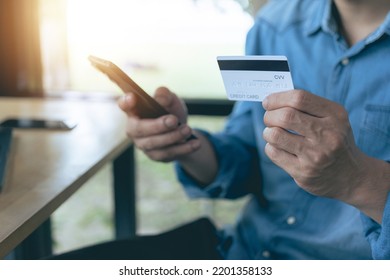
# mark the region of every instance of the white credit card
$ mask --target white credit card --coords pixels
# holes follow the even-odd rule
[[[230,100],[251,101],[256,101],[260,102],[267,96],[272,93],[290,90],[294,89],[287,59],[285,56],[218,56],[217,58],[218,62],[228,99]]]

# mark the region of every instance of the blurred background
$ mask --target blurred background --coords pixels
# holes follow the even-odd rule
[[[0,1],[0,34],[12,34],[13,41],[3,40],[0,46],[1,73],[0,94],[7,95],[12,91],[22,96],[42,96],[52,98],[110,98],[119,96],[121,92],[116,86],[89,64],[87,57],[92,54],[112,61],[119,66],[150,94],[159,86],[164,85],[183,98],[226,99],[216,59],[220,55],[243,55],[246,33],[252,25],[254,16],[265,0],[87,0],[15,0],[11,1]],[[160,232],[200,216],[209,216],[219,224],[233,223],[245,199],[230,201],[189,200],[176,180],[172,165],[153,162],[137,151],[136,157],[137,203],[137,234],[151,234]],[[109,164],[55,212],[52,218],[54,245],[54,251],[58,253],[113,238],[112,215],[111,168]],[[216,131],[222,129],[225,117],[207,117],[195,116],[190,118],[190,125]],[[11,13],[17,13],[17,20],[9,18]],[[17,63],[9,63],[14,57]],[[37,25],[27,24],[33,20]],[[11,66],[17,68],[9,71]]]

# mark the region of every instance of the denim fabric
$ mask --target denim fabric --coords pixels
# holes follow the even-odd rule
[[[264,153],[265,142],[262,138],[264,110],[260,103],[237,102],[223,132],[216,134],[206,134],[215,147],[220,167],[218,175],[213,183],[203,188],[199,186],[176,165],[179,178],[191,197],[234,198],[252,194],[234,226],[226,229],[225,236],[234,240],[224,254],[227,259],[353,259],[390,258],[390,202],[388,198],[382,225],[376,223],[361,213],[355,208],[340,201],[314,196],[299,188],[288,174],[272,162]],[[295,88],[303,89],[341,104],[348,112],[357,145],[365,154],[390,162],[390,13],[379,29],[350,48],[338,31],[332,0],[275,0],[268,3],[259,13],[254,24],[247,37],[246,50],[247,55],[284,55],[288,58]],[[249,180],[254,172],[261,174],[261,181],[256,182]],[[252,193],[261,193],[267,202],[266,206],[262,205],[258,196]]]

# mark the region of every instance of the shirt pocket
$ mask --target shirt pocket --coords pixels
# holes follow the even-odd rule
[[[360,128],[358,141],[358,145],[363,152],[370,156],[388,161],[390,161],[390,106],[376,105],[366,105],[363,118],[363,122]]]

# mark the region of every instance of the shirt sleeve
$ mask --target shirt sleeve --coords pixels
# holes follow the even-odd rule
[[[259,172],[256,153],[257,153],[256,140],[253,124],[259,122],[253,120],[252,109],[253,104],[250,102],[237,102],[231,115],[223,132],[218,134],[210,134],[204,131],[201,131],[208,139],[213,146],[216,153],[219,167],[217,175],[214,181],[207,186],[201,186],[189,176],[185,172],[177,162],[175,165],[176,173],[179,181],[181,182],[188,196],[193,198],[197,197],[216,198],[236,198],[252,192],[254,188],[259,188]],[[254,54],[259,54],[260,48],[258,41],[258,31],[255,24],[247,34],[245,51],[247,55]]]
[[[362,213],[362,219],[366,237],[371,246],[372,250],[372,255],[374,259],[390,260],[390,194],[389,192],[383,215],[382,223],[381,225],[376,222],[367,216]]]
[[[190,197],[195,198],[205,197],[210,198],[237,198],[249,193],[254,179],[253,175],[259,172],[256,165],[256,149],[255,140],[251,116],[251,106],[247,103],[237,103],[232,113],[223,132],[214,134],[207,133],[206,131],[198,130],[204,134],[213,146],[217,157],[218,165],[218,172],[214,181],[210,184],[206,186],[202,186],[188,175],[177,162],[175,166],[178,179],[182,184],[186,192]]]

